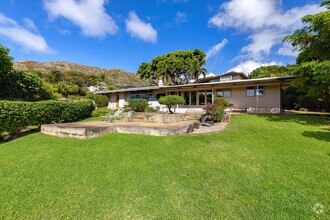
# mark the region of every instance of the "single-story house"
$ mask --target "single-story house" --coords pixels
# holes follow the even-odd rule
[[[232,109],[243,109],[251,113],[281,113],[281,92],[290,86],[294,77],[290,76],[250,79],[242,73],[231,72],[223,75],[201,80],[197,83],[178,85],[162,85],[162,82],[157,86],[128,88],[126,89],[103,91],[97,92],[95,93],[105,95],[110,99],[108,107],[114,109],[122,108],[126,105],[130,99],[140,98],[144,98],[148,100],[151,107],[160,110],[165,110],[163,106],[159,104],[157,100],[161,97],[167,95],[179,95],[183,97],[185,101],[185,105],[178,105],[174,111],[183,113],[201,111],[204,106],[208,103],[212,103],[215,97],[221,97],[227,100]]]

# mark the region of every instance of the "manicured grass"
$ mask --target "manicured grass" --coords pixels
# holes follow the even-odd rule
[[[325,117],[298,116],[262,116],[238,115],[232,117],[231,126],[219,134],[192,136],[158,137],[138,135],[112,134],[86,140],[53,137],[40,134],[34,134],[0,145],[0,219],[147,219],[151,218],[164,219],[290,219],[328,219],[330,215],[330,130]],[[317,214],[312,210],[316,203],[321,203],[325,209],[321,214]]]

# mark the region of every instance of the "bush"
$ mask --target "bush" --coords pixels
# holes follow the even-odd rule
[[[129,103],[128,105],[133,111],[138,112],[144,112],[145,110],[148,106],[148,101],[145,99],[131,99],[130,101],[129,99]]]
[[[145,112],[156,112],[156,110],[152,107],[147,107],[145,110]]]
[[[202,108],[206,111],[206,115],[210,115],[213,122],[221,122],[224,117],[225,111],[225,107],[220,105],[219,103],[213,103],[215,104],[210,104],[206,105],[206,107]]]
[[[106,115],[108,113],[114,113],[114,110],[110,109],[106,108],[108,107],[103,107],[101,108],[96,109],[92,112],[92,116],[94,117],[98,117]]]
[[[161,97],[158,101],[160,104],[165,105],[168,107],[170,113],[173,113],[173,111],[171,111],[171,108],[173,105],[184,104],[184,100],[181,96],[175,95],[168,95],[170,96],[165,96]]]
[[[228,102],[223,98],[218,98],[218,97],[214,99],[214,104],[216,104],[223,107],[227,107],[228,106]]]
[[[109,102],[109,100],[107,96],[95,94],[92,97],[92,98],[95,103],[97,107],[107,107]]]
[[[93,103],[89,100],[83,100],[75,102],[66,102],[54,101],[49,101],[31,102],[9,101],[0,101],[0,133],[5,132],[5,131],[11,133],[11,134],[16,133],[28,126],[39,126],[43,124],[66,122],[70,122],[75,121],[89,117],[94,109]]]

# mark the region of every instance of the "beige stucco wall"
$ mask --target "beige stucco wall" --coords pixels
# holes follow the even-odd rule
[[[228,98],[225,98],[229,104],[232,104],[234,108],[256,108],[254,107],[263,108],[272,108],[276,107],[280,108],[280,90],[279,85],[267,85],[269,86],[264,86],[264,96],[258,96],[248,97],[246,94],[246,87],[234,88],[232,90],[232,97]]]

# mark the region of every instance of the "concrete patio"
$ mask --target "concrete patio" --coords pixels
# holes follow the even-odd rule
[[[187,120],[174,123],[166,123],[168,124],[158,123],[132,122],[116,121],[111,123],[107,122],[100,121],[90,122],[81,122],[67,123],[55,124],[41,125],[41,133],[61,137],[69,137],[83,139],[87,139],[99,136],[100,135],[114,133],[141,134],[159,136],[165,136],[174,135],[185,134],[190,124],[194,123],[196,120]],[[214,126],[210,127],[206,127],[200,126],[200,128],[195,130],[196,131],[190,134],[197,134],[215,132],[222,130],[226,127],[227,123],[219,123]]]

